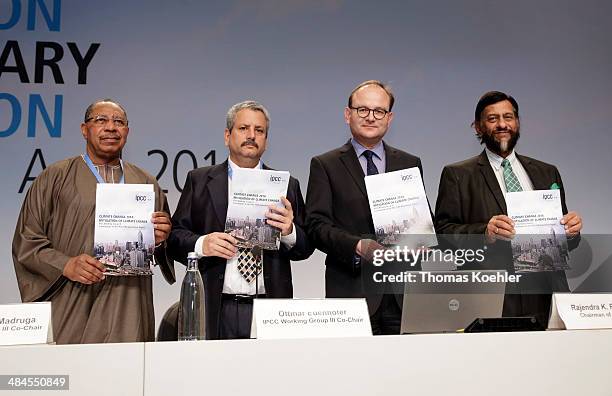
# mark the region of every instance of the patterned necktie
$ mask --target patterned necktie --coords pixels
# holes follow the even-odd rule
[[[261,260],[262,256],[261,254],[257,255],[254,254],[251,248],[246,248],[238,247],[238,260],[237,267],[240,273],[248,283],[252,283],[261,272],[262,270]]]
[[[505,183],[507,192],[518,192],[523,190],[517,177],[513,171],[510,163],[507,159],[503,159],[501,166],[503,167],[503,171],[504,183]]]
[[[362,154],[366,159],[367,163],[366,165],[367,175],[374,175],[379,173],[379,172],[372,158],[374,154],[375,153],[370,150],[365,150]]]

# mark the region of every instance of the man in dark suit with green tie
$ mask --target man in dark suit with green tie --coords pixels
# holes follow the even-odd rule
[[[507,240],[515,234],[514,222],[507,215],[505,192],[560,189],[562,210],[564,214],[562,220],[569,242],[570,249],[577,245],[582,224],[581,215],[566,208],[564,187],[559,172],[555,166],[516,153],[514,149],[520,135],[519,105],[511,95],[492,90],[481,97],[476,107],[473,125],[477,137],[486,148],[479,155],[463,161],[446,166],[442,171],[436,206],[435,221],[436,231],[440,234],[470,234],[483,235],[489,245],[494,245],[498,239]],[[504,316],[535,316],[543,325],[546,321],[550,307],[551,294],[523,294],[516,292],[506,295],[503,312]],[[555,290],[568,289],[564,272],[556,271],[548,274],[535,274],[527,276],[541,286],[544,279],[548,288]],[[511,263],[506,260],[507,270]]]

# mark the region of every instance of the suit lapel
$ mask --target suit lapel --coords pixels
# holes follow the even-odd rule
[[[519,160],[525,170],[531,181],[533,186],[534,190],[545,190],[550,189],[550,185],[555,181],[548,180],[541,174],[540,170],[529,158],[516,154],[517,159]]]
[[[214,170],[210,172],[208,176],[209,180],[207,184],[208,191],[218,220],[222,228],[224,228],[227,214],[228,202],[228,163],[227,159]]]
[[[480,170],[484,178],[486,183],[495,199],[498,205],[502,212],[500,213],[507,213],[507,209],[505,200],[497,179],[492,169],[489,161],[484,150],[478,158],[478,163],[480,166]]]
[[[367,197],[367,196],[364,178],[365,176],[362,169],[356,154],[349,140],[340,150],[340,158],[352,178],[359,188],[363,195]]]
[[[406,169],[407,165],[402,162],[402,159],[398,153],[398,150],[390,146],[383,142],[385,150],[386,164],[385,168],[385,172],[389,172]]]

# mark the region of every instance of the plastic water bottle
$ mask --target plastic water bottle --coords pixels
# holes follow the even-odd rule
[[[198,267],[198,259],[195,252],[188,253],[188,264],[186,273],[181,288],[180,300],[178,316],[178,341],[202,340],[205,339],[205,299],[203,282]]]

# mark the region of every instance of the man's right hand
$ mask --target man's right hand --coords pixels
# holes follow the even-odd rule
[[[496,215],[491,218],[488,223],[485,232],[487,242],[492,243],[497,239],[508,240],[512,238],[515,234],[514,223],[511,218],[505,215]]]
[[[236,238],[226,233],[220,232],[215,232],[208,234],[204,237],[202,249],[204,256],[215,256],[230,260],[236,253],[237,251],[236,246],[238,242]]]
[[[93,257],[86,254],[81,254],[81,255],[70,258],[66,264],[63,271],[63,275],[67,278],[73,281],[89,285],[104,280],[104,274],[105,268],[103,264]]]
[[[356,249],[356,253],[368,261],[372,261],[374,254],[374,250],[385,250],[386,248],[382,245],[375,241],[370,239],[363,239],[358,242]]]

